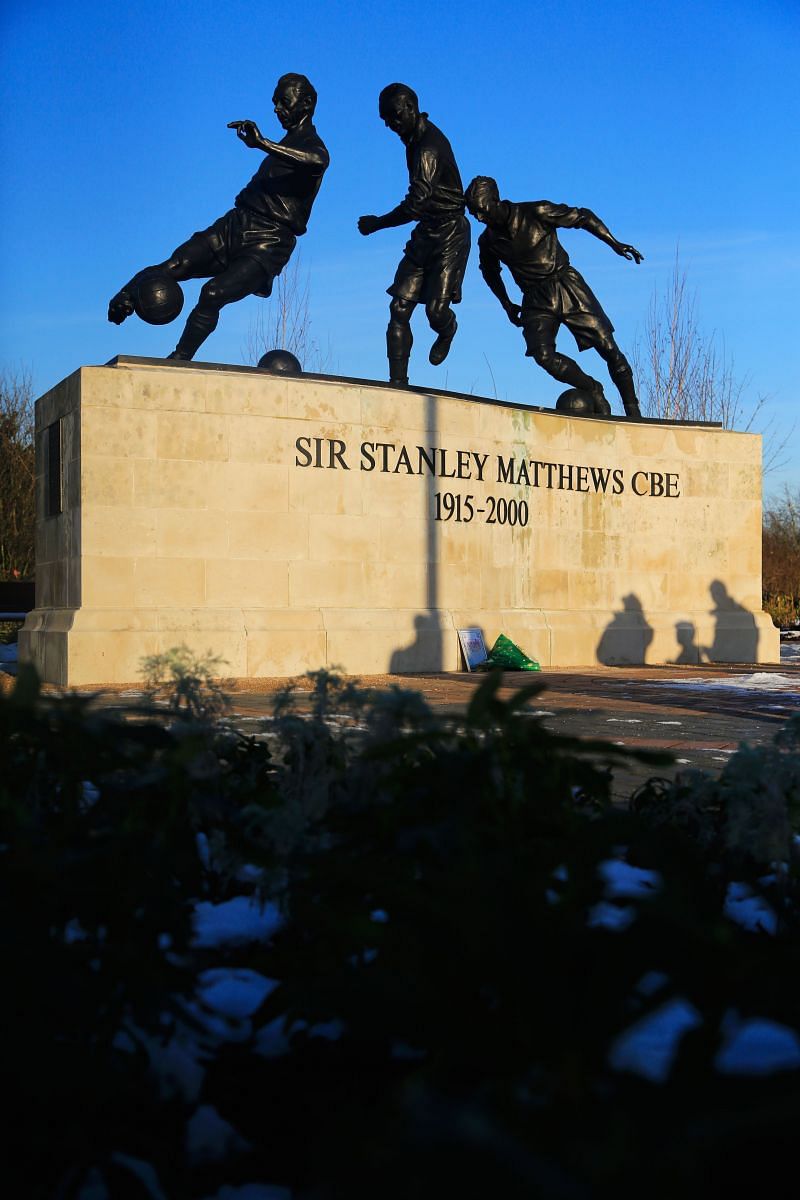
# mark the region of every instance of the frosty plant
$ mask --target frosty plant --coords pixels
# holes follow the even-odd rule
[[[210,651],[204,656],[197,655],[183,643],[162,653],[143,657],[141,661],[145,687],[151,699],[164,701],[171,712],[190,719],[205,721],[217,719],[229,709],[229,702],[218,677],[220,669],[226,660]]]

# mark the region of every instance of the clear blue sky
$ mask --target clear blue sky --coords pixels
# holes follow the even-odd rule
[[[123,5],[93,0],[0,0],[0,239],[0,366],[28,367],[40,393],[83,364],[102,363],[117,354],[164,355],[173,348],[182,323],[158,329],[132,318],[118,329],[105,321],[108,298],[139,267],[164,257],[187,236],[225,212],[260,160],[225,127],[231,119],[254,118],[268,136],[280,133],[269,102],[277,76],[291,70],[307,73],[319,91],[316,123],[332,157],[301,252],[310,274],[313,333],[331,352],[331,372],[385,378],[386,293],[408,231],[400,228],[362,239],[354,226],[360,212],[384,212],[402,198],[407,184],[402,145],[377,118],[377,94],[383,85],[398,78],[417,88],[423,107],[452,140],[464,179],[491,173],[511,200],[544,198],[588,206],[646,256],[636,268],[581,231],[565,231],[563,242],[613,318],[621,347],[629,354],[642,328],[652,291],[666,286],[678,243],[705,330],[723,335],[739,376],[750,378],[747,398],[770,394],[769,413],[785,433],[800,416],[800,340],[796,297],[800,288],[800,0],[585,0],[508,3],[320,3],[280,6],[255,0],[145,0]],[[474,255],[468,267],[458,338],[443,368],[426,363],[431,336],[420,311],[416,317],[411,382],[551,406],[560,387],[523,355],[522,341],[482,282]],[[261,300],[251,299],[227,310],[199,357],[214,361],[245,362],[248,331]],[[800,420],[785,469],[769,478],[767,490],[800,485]],[[580,358],[620,406],[600,360],[589,351]],[[187,284],[187,312],[200,284]]]

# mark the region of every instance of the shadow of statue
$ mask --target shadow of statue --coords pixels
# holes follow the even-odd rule
[[[442,631],[438,612],[419,613],[414,617],[415,635],[414,641],[409,645],[392,652],[389,667],[389,674],[406,674],[424,672],[437,672],[442,670],[443,655]]]
[[[622,609],[616,612],[600,638],[596,652],[597,660],[606,665],[640,665],[646,663],[646,653],[654,635],[653,630],[647,621],[640,601],[634,593],[622,597]]]
[[[731,662],[752,663],[757,661],[757,654],[759,635],[753,614],[733,599],[722,580],[714,579],[708,587],[715,606],[711,613],[715,620],[714,636],[711,646],[701,648],[709,662]]]
[[[677,642],[681,649],[677,657],[671,661],[677,665],[696,665],[701,661],[702,647],[696,643],[696,627],[694,623],[687,620],[675,622],[675,633]]]

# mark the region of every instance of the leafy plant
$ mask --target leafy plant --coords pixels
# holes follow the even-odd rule
[[[142,670],[146,692],[152,701],[163,700],[171,712],[197,720],[213,720],[223,715],[229,708],[229,700],[217,675],[225,660],[209,652],[204,656],[198,656],[184,644],[159,654],[143,657]]]
[[[288,689],[257,736],[244,737],[185,703],[178,721],[145,706],[119,714],[84,697],[41,698],[32,670],[23,666],[12,696],[0,698],[0,927],[7,986],[0,990],[0,1018],[7,1033],[7,1192],[40,1200],[167,1196],[222,1199],[235,1185],[259,1182],[299,1200],[375,1197],[586,1197],[604,1194],[713,1197],[757,1190],[764,1171],[792,1166],[800,1071],[784,1063],[753,1077],[724,1067],[734,1030],[752,1020],[772,1022],[789,1039],[800,1034],[800,952],[797,854],[800,727],[791,721],[773,747],[740,750],[717,782],[699,774],[647,786],[628,811],[610,803],[611,771],[630,751],[552,734],[530,711],[544,680],[504,700],[497,673],[483,681],[464,716],[434,712],[413,692],[368,693],[321,671],[307,703]],[[269,902],[273,916],[217,943],[198,936],[200,914]],[[642,1023],[662,1021],[673,1006],[691,1014],[653,1063],[624,1049]],[[775,916],[772,935],[730,919],[730,888],[742,879]],[[214,987],[234,997],[233,1007],[213,1008]],[[639,755],[658,769],[665,755]]]

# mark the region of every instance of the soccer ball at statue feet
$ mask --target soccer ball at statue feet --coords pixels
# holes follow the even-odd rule
[[[577,416],[610,415],[611,409],[601,390],[598,395],[591,391],[575,388],[570,388],[563,392],[557,399],[555,409],[560,413]]]
[[[258,368],[273,374],[288,375],[302,375],[302,367],[296,356],[287,350],[277,348],[268,351],[259,359]]]
[[[144,321],[153,325],[161,325],[169,323],[180,314],[184,301],[184,296],[179,283],[166,273],[154,272],[143,277],[135,287],[133,296],[135,313]]]

